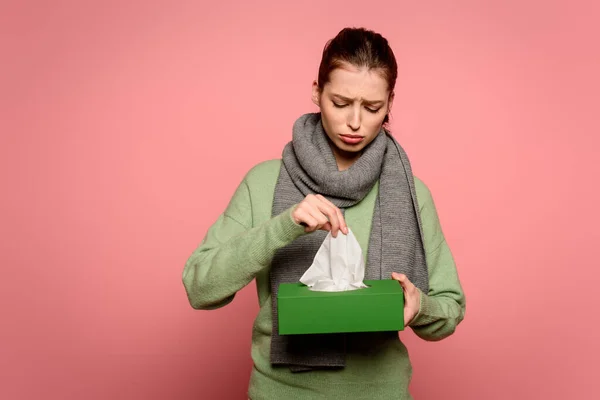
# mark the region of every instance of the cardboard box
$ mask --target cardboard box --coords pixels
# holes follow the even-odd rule
[[[370,287],[355,290],[339,292],[322,292],[312,291],[302,283],[288,283],[280,284],[278,291],[278,323],[280,335],[323,333],[363,332],[388,331],[399,331],[404,329],[403,311],[404,305],[403,291],[398,281],[390,280],[368,280],[363,282]]]

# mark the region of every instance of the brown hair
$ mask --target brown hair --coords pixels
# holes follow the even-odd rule
[[[328,41],[324,48],[318,74],[318,86],[322,91],[324,86],[329,80],[330,73],[337,68],[341,67],[343,63],[347,63],[359,68],[364,67],[371,69],[379,69],[388,84],[388,88],[391,94],[393,93],[397,77],[397,63],[393,52],[386,39],[376,32],[362,28],[344,28],[332,39]],[[383,122],[385,124],[389,122],[389,115],[386,116]]]

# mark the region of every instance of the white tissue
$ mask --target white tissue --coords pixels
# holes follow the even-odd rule
[[[350,229],[348,235],[339,232],[336,239],[329,232],[317,253],[312,264],[300,279],[300,281],[314,291],[334,292],[341,291],[354,290],[367,287],[363,282],[365,271],[365,264],[361,247]]]

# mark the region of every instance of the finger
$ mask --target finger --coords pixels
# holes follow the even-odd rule
[[[317,221],[317,225],[316,229],[328,230],[332,229],[331,225],[333,225],[330,220],[328,220],[327,216],[322,213],[317,206],[307,203],[307,210],[310,214],[312,218],[313,218]]]
[[[334,209],[338,218],[340,228],[345,235],[349,234],[348,233],[348,228],[343,214],[339,208],[325,197],[321,195],[317,195],[318,198],[322,201],[329,205],[330,207]]]
[[[313,217],[309,211],[304,208],[298,208],[296,212],[297,217],[301,225],[305,225],[305,232],[312,232],[318,229],[318,223],[317,219]]]
[[[337,233],[340,227],[339,219],[335,210],[335,206],[330,206],[327,202],[323,201],[324,197],[318,194],[311,203],[316,209],[317,209],[327,218],[331,225],[331,231],[333,237],[337,237]]]
[[[334,208],[330,206],[325,202],[323,201],[324,197],[320,195],[317,195],[309,199],[310,204],[314,206],[318,210],[327,218],[331,226],[331,230],[333,237],[336,237],[339,227],[339,221],[335,212]]]
[[[407,278],[405,274],[398,273],[396,272],[392,272],[392,279],[396,280],[400,282],[403,282],[407,280]]]
[[[402,288],[405,297],[404,308],[403,312],[405,325],[407,325],[407,321],[409,321],[410,315],[410,313],[408,305],[409,300],[409,295],[408,291],[406,287],[406,283],[408,280],[406,276],[406,275],[394,272],[390,275],[392,275],[392,279],[397,280],[400,284]]]
[[[402,274],[394,272],[392,274],[392,279],[397,280],[403,288],[404,289],[406,290],[408,285],[410,282],[406,276],[405,274]]]
[[[399,281],[399,282],[403,289],[406,294],[412,296],[416,291],[416,287],[408,278],[405,274],[401,274],[397,273],[393,272],[395,273],[392,273],[392,278]]]

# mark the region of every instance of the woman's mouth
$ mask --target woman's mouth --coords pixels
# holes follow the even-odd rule
[[[357,144],[363,141],[364,139],[364,137],[357,135],[340,135],[341,140],[345,143],[350,144]]]

